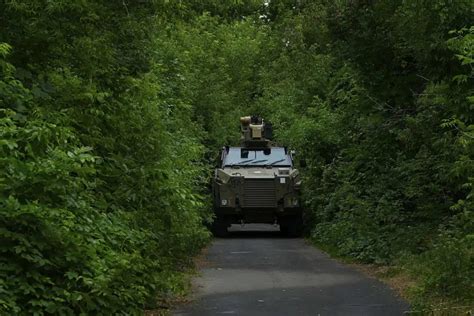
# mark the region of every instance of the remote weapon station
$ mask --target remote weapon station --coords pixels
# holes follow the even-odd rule
[[[300,204],[300,190],[301,182],[298,170],[293,167],[293,154],[285,147],[278,147],[272,141],[272,126],[260,117],[256,116],[240,117],[241,129],[241,147],[224,147],[221,152],[219,166],[215,170],[213,181],[213,195],[215,218],[212,229],[215,236],[225,236],[230,225],[234,223],[264,223],[279,224],[282,232],[291,236],[299,236],[302,231],[302,208]]]

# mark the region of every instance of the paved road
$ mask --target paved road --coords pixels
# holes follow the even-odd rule
[[[207,258],[208,263],[203,266],[201,277],[196,279],[196,292],[191,302],[175,311],[174,315],[243,315],[247,316],[262,315],[401,315],[408,310],[408,305],[400,299],[385,285],[331,259],[326,255],[312,246],[307,245],[303,239],[289,239],[281,237],[276,227],[259,225],[251,226],[243,230],[232,228],[233,232],[230,238],[216,239],[208,251]],[[260,232],[252,232],[251,229],[265,229]]]

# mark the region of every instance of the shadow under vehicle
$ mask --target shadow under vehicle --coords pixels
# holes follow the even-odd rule
[[[213,181],[213,199],[215,218],[211,228],[215,236],[225,236],[228,232],[227,228],[232,224],[259,223],[279,224],[282,232],[291,236],[300,236],[303,229],[302,210],[300,198],[301,179],[298,171],[294,166],[294,154],[285,147],[278,146],[271,142],[272,127],[261,118],[256,116],[241,117],[241,146],[237,147],[226,146],[222,149],[218,167],[215,171]]]

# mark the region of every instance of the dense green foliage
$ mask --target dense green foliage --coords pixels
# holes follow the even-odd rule
[[[474,31],[473,27],[474,5],[472,1],[374,1],[322,1],[276,2],[272,11],[276,30],[286,42],[286,47],[265,73],[265,94],[260,103],[274,121],[281,140],[296,147],[311,165],[305,173],[308,213],[312,239],[339,255],[355,258],[367,262],[404,264],[419,280],[418,297],[424,299],[428,296],[448,297],[455,301],[474,301],[474,200],[473,190],[474,168],[474,84],[473,77]]]
[[[0,3],[0,39],[9,44],[1,44],[1,85],[0,232],[0,304],[1,314],[89,314],[140,313],[147,306],[153,307],[155,299],[178,290],[180,273],[206,241],[209,235],[202,225],[202,218],[206,215],[201,194],[205,171],[203,163],[204,148],[200,145],[203,129],[192,121],[190,106],[173,92],[176,83],[160,65],[159,56],[152,56],[157,45],[151,33],[164,20],[154,16],[161,7],[142,4],[124,6],[121,2],[83,1],[39,1],[5,2]]]
[[[402,1],[332,1],[272,0],[265,5],[258,1],[28,1],[0,1],[0,312],[10,314],[114,314],[138,314],[181,289],[182,272],[209,237],[202,224],[211,217],[205,193],[211,165],[220,146],[238,141],[238,116],[259,112],[274,123],[278,141],[295,149],[309,164],[304,171],[308,232],[313,240],[340,255],[363,261],[404,266],[418,278],[416,298],[445,297],[455,301],[472,302],[474,278],[474,77],[474,4],[470,0]]]

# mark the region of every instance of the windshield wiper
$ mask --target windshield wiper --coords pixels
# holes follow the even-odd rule
[[[262,160],[253,161],[253,159],[249,161],[243,161],[248,163],[244,165],[248,165],[249,162],[257,163],[262,162],[268,161],[266,160],[268,159]],[[241,162],[240,164],[242,164]]]
[[[285,161],[287,159],[282,159],[278,160],[268,164],[267,165],[271,166],[278,163]]]
[[[243,163],[247,163],[252,161],[255,159],[248,159],[250,160],[245,160],[237,163],[233,163],[232,166],[237,165],[239,165]]]

